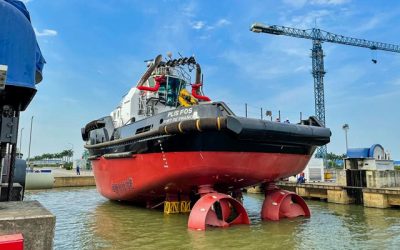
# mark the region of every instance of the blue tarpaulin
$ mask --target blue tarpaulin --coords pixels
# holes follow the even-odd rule
[[[347,151],[347,157],[350,158],[368,158],[369,156],[369,148],[349,148]]]
[[[383,152],[384,151],[383,147],[379,144],[374,144],[369,148],[349,148],[347,151],[347,158],[369,158],[374,158],[375,156],[374,154],[375,148],[381,148]]]
[[[33,28],[30,21],[29,13],[24,5],[21,1],[11,0],[0,0],[0,64],[8,66],[6,85],[11,85],[20,87],[35,88],[35,84],[40,82],[42,79],[42,72],[45,61],[39,48]]]

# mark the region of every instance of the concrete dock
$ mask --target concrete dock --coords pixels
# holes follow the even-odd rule
[[[400,187],[394,187],[390,188],[364,188],[363,190],[363,194],[364,206],[368,207],[387,208],[396,206],[400,206]]]
[[[96,186],[95,180],[94,179],[93,172],[90,170],[82,170],[79,175],[77,175],[75,170],[68,170],[61,168],[56,167],[52,168],[44,168],[51,170],[52,179],[54,176],[54,183],[51,183],[50,188],[45,185],[41,188],[40,189],[52,188],[65,187],[79,187]],[[38,189],[39,188],[30,188],[33,189]],[[40,186],[40,182],[38,185]]]
[[[356,199],[352,197],[355,190],[362,193],[362,203],[365,207],[386,208],[400,206],[400,187],[378,188],[372,188],[364,187],[366,188],[349,187],[335,183],[323,182],[307,183],[299,184],[292,182],[278,182],[277,185],[282,189],[294,192],[304,198],[309,199],[317,199],[324,200],[331,203],[344,204],[352,204],[356,203]],[[258,186],[246,189],[248,193],[263,193]]]
[[[93,176],[57,176],[59,177],[54,177],[55,180],[53,188],[65,187],[80,187],[91,186],[95,186],[95,180]]]
[[[0,202],[0,235],[5,235],[18,234],[22,233],[24,242],[24,249],[41,250],[53,249],[53,241],[56,217],[51,213],[37,201],[14,201],[12,202]]]
[[[354,200],[349,196],[345,187],[334,183],[326,183],[328,182],[320,183],[309,183],[299,184],[288,182],[280,182],[276,184],[280,187],[280,188],[291,191],[296,193],[304,198],[316,198],[329,201],[327,202],[342,204],[349,204],[354,203]]]
[[[93,174],[93,172],[89,170],[84,170],[80,171],[80,175],[77,175],[75,170],[68,170],[57,168],[52,169],[55,181],[54,184],[54,188],[63,187],[78,187],[91,186],[95,186],[95,182]]]

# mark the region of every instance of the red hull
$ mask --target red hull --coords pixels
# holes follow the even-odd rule
[[[227,191],[254,185],[263,182],[267,182],[291,176],[302,171],[310,159],[311,155],[268,153],[242,152],[172,152],[170,153],[160,153],[138,154],[130,158],[105,159],[104,157],[92,161],[97,188],[102,195],[113,200],[142,201],[151,201],[155,198],[165,196],[166,193],[174,193],[179,192],[187,194],[195,187],[209,184],[217,186]]]

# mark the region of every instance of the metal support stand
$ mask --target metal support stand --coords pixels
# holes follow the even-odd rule
[[[12,192],[14,176],[15,163],[17,147],[18,129],[20,110],[15,110],[11,107],[7,105],[1,106],[0,131],[0,146],[1,150],[0,157],[0,161],[1,175],[3,174],[4,168],[8,166],[7,187],[6,198],[7,202],[12,200]],[[4,164],[8,162],[10,164]]]

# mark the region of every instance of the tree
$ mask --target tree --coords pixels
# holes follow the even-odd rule
[[[71,162],[72,160],[73,154],[73,150],[71,149],[66,149],[61,152],[57,153],[43,153],[42,155],[31,157],[33,158],[29,160],[37,161],[40,160],[51,160],[55,159],[62,160],[66,162]]]
[[[330,152],[331,153],[327,153],[326,158],[327,162],[329,167],[336,168],[340,168],[344,165],[338,164],[338,161],[342,161],[346,156],[345,154],[339,155],[338,155],[334,153]]]
[[[89,151],[86,149],[85,149],[82,154],[82,159],[85,163],[86,164],[85,166],[87,170],[91,169],[91,165],[89,159],[88,160],[89,156]]]

